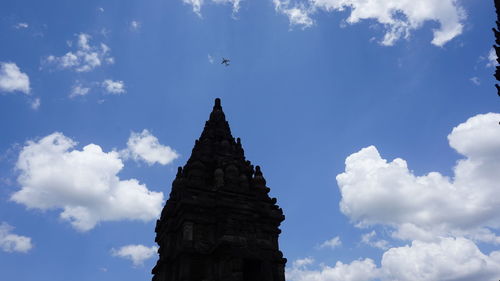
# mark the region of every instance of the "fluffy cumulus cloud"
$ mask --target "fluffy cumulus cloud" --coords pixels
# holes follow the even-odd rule
[[[448,237],[432,242],[415,241],[410,245],[388,249],[383,255],[381,264],[378,268],[372,259],[356,260],[348,264],[337,262],[335,266],[322,265],[319,269],[309,269],[313,262],[309,257],[306,264],[299,260],[299,263],[294,262],[292,268],[286,269],[287,280],[294,281],[373,281],[377,280],[388,281],[440,281],[444,280],[451,281],[477,280],[496,281],[500,273],[500,251],[495,251],[487,255],[483,254],[472,241],[464,238],[454,238]]]
[[[474,116],[454,128],[448,136],[449,145],[464,157],[455,164],[453,178],[448,178],[435,171],[421,176],[414,175],[404,160],[399,158],[389,161],[382,158],[374,146],[367,147],[347,157],[345,172],[338,175],[337,181],[341,194],[340,210],[346,215],[359,227],[366,228],[376,225],[383,226],[398,243],[404,242],[409,244],[392,248],[389,241],[378,238],[374,230],[362,235],[361,242],[385,250],[378,266],[370,259],[360,259],[347,263],[337,262],[334,267],[322,264],[315,268],[313,258],[301,259],[286,269],[287,281],[325,281],[346,280],[369,281],[457,281],[474,280],[497,281],[500,275],[500,251],[482,252],[475,243],[479,241],[495,245],[500,244],[500,237],[494,233],[500,228],[500,200],[497,193],[500,188],[500,141],[500,132],[498,125],[499,113],[488,113]]]
[[[424,280],[431,281],[435,281],[448,280],[453,281],[474,280],[497,281],[500,275],[500,251],[493,252],[489,255],[483,254],[473,242],[464,238],[454,238],[448,237],[434,243],[427,243],[418,241],[414,241],[410,246],[392,248],[385,252],[382,259],[382,264],[383,280],[414,281]]]
[[[148,221],[157,217],[161,210],[163,199],[163,193],[150,191],[146,186],[135,179],[122,180],[117,175],[124,166],[117,151],[105,152],[96,144],[85,145],[82,150],[75,149],[76,142],[60,133],[56,132],[37,141],[28,141],[21,151],[19,155],[16,167],[20,174],[17,181],[22,188],[11,196],[11,200],[24,205],[30,209],[48,210],[53,209],[62,210],[60,214],[61,219],[69,221],[73,227],[81,231],[88,231],[101,221],[134,220]]]
[[[75,44],[72,43],[68,45],[76,45],[76,50],[68,52],[64,55],[59,57],[52,55],[48,56],[44,61],[45,64],[50,65],[54,65],[61,69],[72,69],[78,72],[87,72],[104,64],[113,64],[115,59],[110,56],[110,48],[103,43],[97,46],[90,44],[91,36],[84,33],[80,33]]]
[[[313,264],[314,260],[310,258],[300,259],[294,262],[292,267],[286,269],[286,280],[295,281],[364,281],[373,280],[379,276],[379,270],[372,259],[356,260],[349,264],[345,264],[341,262],[337,262],[334,267],[324,265],[319,269],[309,269],[309,265]]]
[[[147,260],[157,255],[158,246],[147,247],[143,245],[128,245],[122,247],[118,249],[112,249],[111,254],[116,257],[119,257],[131,260],[134,266],[139,266],[143,264],[145,260]]]
[[[318,247],[323,248],[329,248],[333,249],[342,245],[342,242],[339,236],[336,236],[331,239],[324,242]]]
[[[433,30],[433,36],[432,44],[438,46],[442,46],[463,32],[463,22],[466,16],[464,11],[456,0],[444,0],[440,1],[432,0],[423,0],[419,1],[405,0],[375,0],[371,1],[359,0],[313,0],[298,2],[291,4],[289,0],[274,0],[275,7],[277,11],[288,16],[291,25],[301,25],[305,27],[311,26],[313,22],[311,15],[319,11],[324,11],[328,12],[350,10],[350,15],[345,21],[350,24],[354,24],[364,20],[374,20],[380,24],[385,28],[385,34],[380,43],[384,45],[392,45],[398,40],[402,38],[409,38],[412,31],[421,28],[425,22],[430,21],[437,22],[440,26]]]
[[[12,233],[13,227],[3,221],[0,225],[0,247],[3,251],[8,252],[18,252],[25,253],[29,251],[33,246],[31,242],[31,238],[15,234]]]
[[[131,158],[137,161],[143,161],[150,165],[157,163],[163,165],[168,164],[180,156],[171,147],[160,144],[158,139],[147,130],[144,130],[140,133],[132,132],[127,143],[127,148],[120,153],[126,158],[132,157]]]
[[[500,187],[500,148],[498,122],[500,114],[490,113],[474,116],[453,129],[448,138],[451,147],[464,156],[455,166],[453,179],[436,172],[432,172],[421,176],[414,175],[409,169],[406,161],[399,158],[389,161],[382,158],[375,146],[367,147],[349,156],[346,160],[345,172],[337,176],[337,181],[342,197],[340,204],[341,211],[359,226],[367,226],[377,224],[392,226],[395,230],[392,236],[402,239],[431,240],[438,236],[447,235],[464,236],[484,242],[500,243],[499,237],[495,236],[490,230],[499,228],[500,199],[497,194]]]
[[[102,82],[102,86],[107,93],[111,94],[118,95],[122,94],[126,92],[125,87],[125,85],[123,81],[115,81],[108,79],[107,79]]]
[[[0,92],[13,92],[17,91],[21,92],[25,94],[30,94],[30,83],[29,78],[27,74],[22,72],[19,68],[15,63],[7,62],[0,62]]]

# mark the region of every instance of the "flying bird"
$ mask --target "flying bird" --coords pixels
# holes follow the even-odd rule
[[[222,58],[222,60],[221,64],[224,64],[225,66],[229,66],[229,64],[230,60],[225,58]]]

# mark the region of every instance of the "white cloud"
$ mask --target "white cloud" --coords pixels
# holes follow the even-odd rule
[[[450,281],[480,280],[491,281],[497,281],[500,273],[500,251],[495,251],[487,255],[483,254],[472,241],[464,238],[441,238],[438,242],[428,243],[414,240],[412,245],[388,249],[383,255],[380,267],[377,267],[372,259],[356,260],[347,265],[339,261],[332,267],[323,264],[320,269],[312,270],[307,267],[311,262],[298,266],[294,263],[293,267],[286,269],[287,281],[372,281],[376,280],[389,281],[441,281],[445,280]]]
[[[342,196],[339,209],[359,227],[367,227],[378,224],[394,230],[391,234],[394,239],[412,240],[409,245],[391,248],[388,241],[376,238],[377,234],[374,230],[361,236],[361,242],[376,247],[386,250],[382,256],[380,266],[377,267],[371,259],[360,259],[347,264],[339,262],[334,266],[320,265],[320,269],[311,269],[313,259],[309,258],[307,263],[294,265],[286,269],[287,281],[333,281],[337,280],[390,281],[461,281],[476,280],[497,281],[500,274],[500,251],[493,251],[488,254],[482,252],[473,241],[479,241],[500,245],[500,238],[493,230],[500,229],[500,200],[497,195],[500,184],[500,146],[499,113],[478,114],[455,127],[448,136],[449,145],[465,157],[458,161],[453,170],[454,174],[451,179],[436,172],[421,176],[416,176],[409,170],[405,161],[399,158],[389,162],[381,158],[376,148],[372,146],[363,149],[347,157],[345,172],[336,177]]]
[[[108,37],[108,36],[111,32],[111,31],[105,28],[101,28],[100,32],[99,32],[102,36],[107,37]],[[113,63],[114,62],[114,59],[113,58],[108,58],[108,60],[111,59],[113,62],[110,63]]]
[[[228,4],[232,5],[233,9],[232,8],[233,15],[237,13],[239,13],[238,12],[240,8],[240,0],[212,0],[214,3],[219,4]]]
[[[382,259],[383,280],[414,281],[426,280],[427,281],[438,281],[447,280],[452,281],[475,280],[497,281],[500,274],[500,251],[493,252],[489,255],[483,254],[472,241],[462,238],[442,238],[439,242],[433,243],[426,243],[418,241],[414,241],[411,245],[397,248],[392,248],[385,252]]]
[[[22,188],[11,196],[11,200],[24,205],[30,209],[46,210],[51,209],[63,209],[59,216],[64,220],[69,221],[73,227],[81,231],[88,231],[101,221],[136,220],[148,221],[156,218],[161,211],[163,199],[163,193],[150,191],[144,184],[140,184],[137,179],[122,180],[117,175],[124,166],[117,151],[103,152],[100,146],[93,144],[85,145],[82,150],[74,149],[76,142],[60,133],[56,132],[37,141],[28,141],[20,153],[15,167],[20,173],[18,181]]]
[[[204,4],[204,0],[181,0],[186,4],[191,5],[192,7],[193,12],[197,14],[200,18],[202,17],[201,12],[201,8]],[[213,3],[218,4],[228,4],[232,5],[232,11],[233,15],[234,15],[239,12],[241,0],[212,0]]]
[[[214,59],[209,53],[208,55],[208,59],[209,63],[213,64],[214,63]]]
[[[376,266],[373,260],[369,259],[359,260],[355,260],[348,265],[338,261],[334,267],[323,265],[320,270],[311,270],[306,266],[312,264],[313,260],[308,258],[307,263],[300,263],[294,262],[292,268],[286,268],[286,280],[293,281],[366,281],[375,279],[379,275],[379,271]]]
[[[29,27],[28,23],[22,22],[16,24],[15,23],[14,28],[19,29],[24,29]]]
[[[203,4],[203,0],[182,0],[183,2],[184,3],[192,6],[192,8],[193,12],[197,14],[200,18],[201,16],[201,7]]]
[[[314,259],[313,259],[309,257],[305,257],[307,258],[299,259],[295,260],[293,263],[293,268],[302,268],[306,266],[314,263]]]
[[[132,132],[127,143],[127,148],[120,153],[126,158],[131,157],[136,161],[140,160],[145,162],[149,165],[152,165],[156,163],[163,165],[169,164],[174,160],[180,156],[174,150],[168,146],[161,145],[156,137],[151,134],[148,130],[144,129],[141,133]]]
[[[435,240],[438,236],[464,236],[486,242],[493,243],[500,241],[489,229],[498,229],[500,225],[499,215],[500,211],[500,198],[498,194],[500,179],[500,141],[500,132],[498,125],[500,114],[490,113],[474,116],[458,126],[448,135],[450,146],[466,157],[458,161],[454,169],[454,175],[451,179],[436,172],[421,176],[414,175],[403,159],[397,158],[390,162],[380,157],[379,153],[373,145],[347,157],[345,172],[337,176],[337,181],[342,197],[340,204],[341,211],[360,227],[364,227],[377,224],[386,225],[394,228],[393,237],[403,239]]]
[[[70,98],[74,98],[80,96],[84,96],[88,94],[90,90],[90,88],[89,87],[85,87],[80,83],[78,82],[72,87],[71,92],[69,95]]]
[[[0,62],[0,92],[10,92],[19,91],[29,95],[30,91],[30,83],[29,78],[27,74],[20,71],[19,67],[14,63]]]
[[[428,21],[439,22],[439,28],[433,30],[434,37],[431,43],[437,46],[442,46],[463,32],[463,22],[466,16],[463,9],[456,0],[444,0],[440,1],[432,0],[422,0],[418,1],[406,0],[375,0],[371,1],[361,0],[311,0],[300,2],[291,10],[282,6],[288,7],[288,1],[273,0],[275,5],[276,10],[288,16],[291,24],[299,24],[307,27],[311,25],[313,21],[309,16],[320,10],[328,12],[350,10],[350,14],[346,21],[348,24],[354,24],[363,20],[374,19],[385,28],[385,34],[380,43],[384,45],[392,45],[398,40],[402,38],[409,38],[411,32],[420,28]]]
[[[340,246],[342,243],[339,236],[337,236],[333,238],[322,243],[319,247],[322,248],[329,248],[333,249]]]
[[[132,21],[131,21],[130,25],[130,29],[134,31],[140,30],[138,29],[141,27],[141,23],[135,20],[134,20]]]
[[[496,67],[498,64],[497,60],[497,56],[494,48],[493,48],[489,50],[488,57],[487,56],[488,61],[486,67]]]
[[[3,221],[0,225],[0,247],[3,251],[8,252],[18,252],[25,253],[29,251],[33,246],[31,242],[31,238],[11,233],[14,228],[8,224]]]
[[[62,69],[72,69],[78,72],[87,72],[92,70],[97,67],[101,66],[104,62],[110,64],[114,63],[114,58],[110,57],[110,48],[106,45],[102,43],[98,46],[91,45],[90,42],[91,36],[84,33],[79,33],[76,45],[76,51],[72,52],[68,52],[64,55],[59,57],[52,55],[48,56],[44,61],[45,64],[54,65]]]
[[[30,105],[33,110],[37,110],[40,107],[41,103],[41,102],[40,98],[35,98],[31,101]]]
[[[375,231],[372,231],[372,232],[364,234],[362,236],[361,242],[370,246],[381,249],[385,250],[389,248],[388,247],[389,242],[385,240],[381,239],[379,240],[375,240],[376,236],[377,235]]]
[[[145,260],[149,259],[157,255],[158,246],[147,247],[143,245],[128,245],[122,247],[118,249],[112,249],[110,253],[114,256],[123,258],[131,260],[134,266],[138,266],[143,264]]]
[[[99,7],[98,10],[99,12],[103,13],[105,11],[103,7]]]
[[[310,16],[314,11],[305,7],[304,5],[299,4],[294,6],[290,8],[290,4],[289,1],[273,0],[274,5],[276,11],[284,14],[288,17],[291,26],[297,25],[302,26],[305,28],[312,26],[314,22]]]
[[[473,77],[469,79],[471,80],[470,81],[476,85],[480,85],[480,79],[477,77]]]
[[[109,79],[102,81],[102,86],[106,91],[107,93],[119,95],[125,93],[125,86],[123,81],[114,81]]]

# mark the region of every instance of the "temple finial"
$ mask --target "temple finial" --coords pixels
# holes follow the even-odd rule
[[[222,109],[221,102],[220,98],[216,98],[215,101],[213,108],[213,109],[210,115],[209,122],[216,122],[216,123],[220,122],[222,123],[218,125],[223,125],[225,120],[225,116]]]

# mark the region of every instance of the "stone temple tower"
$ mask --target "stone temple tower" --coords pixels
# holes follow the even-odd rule
[[[286,260],[278,247],[279,225],[285,218],[281,209],[276,204],[276,199],[268,196],[269,191],[259,166],[254,167],[245,157],[240,139],[233,138],[221,106],[220,99],[216,99],[213,109],[200,137],[195,143],[191,156],[184,167],[179,167],[169,198],[166,203],[156,226],[156,241],[159,245],[159,259],[152,271],[154,281],[285,281],[284,270]]]

